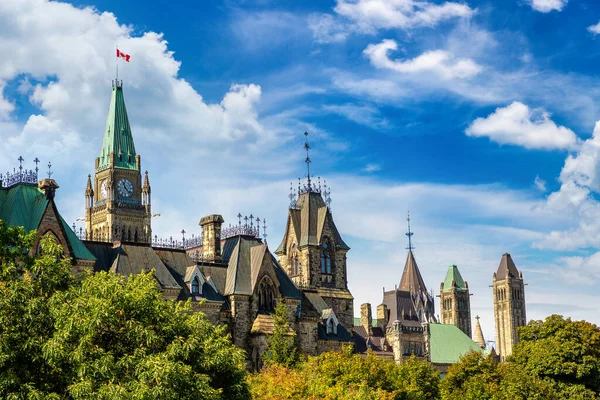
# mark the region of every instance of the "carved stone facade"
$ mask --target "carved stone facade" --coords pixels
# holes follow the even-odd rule
[[[502,257],[500,264],[497,271],[493,276],[493,291],[494,313],[496,336],[496,350],[501,360],[505,360],[512,352],[513,347],[518,341],[517,327],[527,325],[526,314],[524,286],[522,273],[518,271],[510,255],[506,252]]]
[[[342,239],[336,227],[331,213],[320,191],[310,187],[300,192],[298,198],[288,212],[287,224],[283,239],[275,253],[280,264],[298,288],[303,289],[315,290],[335,313],[342,325],[351,329],[353,322],[353,298],[347,287],[347,253],[350,249]]]

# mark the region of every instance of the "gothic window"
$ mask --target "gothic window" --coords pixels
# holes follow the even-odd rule
[[[275,288],[273,282],[269,278],[265,276],[262,280],[259,285],[258,292],[258,307],[259,311],[266,312],[271,312],[274,310],[275,306],[274,302],[275,298]]]
[[[321,272],[321,273],[328,274],[332,274],[332,262],[331,264],[332,255],[331,250],[327,242],[325,242],[322,246],[320,258]]]
[[[327,322],[327,334],[334,334],[335,326],[334,328],[334,323],[333,319],[329,319]]]
[[[192,294],[199,294],[200,292],[200,282],[198,276],[195,276],[193,280],[192,281]]]

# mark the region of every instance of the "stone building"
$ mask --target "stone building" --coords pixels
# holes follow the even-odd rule
[[[279,261],[271,252],[266,242],[260,238],[260,219],[253,216],[238,219],[238,225],[223,228],[224,219],[221,215],[213,214],[200,219],[202,235],[189,239],[161,240],[151,234],[151,192],[147,171],[141,179],[141,157],[136,151],[125,105],[122,83],[114,82],[100,155],[96,160],[94,177],[89,176],[85,193],[86,205],[86,232],[80,232],[85,244],[96,260],[94,271],[109,271],[127,276],[145,271],[152,271],[166,298],[172,300],[191,300],[197,310],[204,312],[211,323],[228,325],[234,344],[246,351],[249,369],[258,369],[262,363],[261,358],[274,325],[272,314],[277,304],[283,301],[288,311],[288,324],[300,350],[307,354],[317,354],[353,342],[349,330],[352,325],[353,299],[347,287],[346,252],[350,249],[342,240],[319,188],[311,186],[310,175],[306,188],[298,191],[298,199],[290,210],[286,235],[278,251]],[[292,259],[296,274],[292,270]]]
[[[517,269],[510,255],[506,253],[503,255],[497,270],[493,275],[493,293],[494,313],[496,337],[496,350],[501,360],[503,360],[511,354],[513,346],[518,342],[517,328],[526,325],[526,318],[525,299],[523,275]]]
[[[455,325],[471,338],[470,292],[469,294],[468,282],[464,281],[456,265],[451,265],[448,269],[445,279],[440,286],[440,295],[441,321],[442,324],[451,324]]]
[[[414,255],[409,220],[407,257],[399,283],[393,289],[383,291],[382,302],[376,307],[374,320],[370,303],[361,305],[359,321],[354,322],[353,297],[348,288],[347,257],[350,248],[342,238],[331,213],[329,190],[310,178],[309,146],[306,142],[308,172],[306,182],[291,194],[285,231],[281,242],[273,254],[260,230],[260,219],[252,215],[244,218],[239,213],[237,224],[226,226],[222,215],[214,214],[200,218],[201,235],[195,237],[165,240],[152,235],[151,190],[147,171],[142,179],[141,157],[136,151],[125,105],[122,83],[114,81],[112,87],[112,94],[99,157],[95,161],[94,176],[89,175],[85,189],[85,230],[71,229],[60,215],[54,200],[58,185],[52,178],[38,180],[37,158],[35,171],[19,170],[0,177],[0,218],[11,226],[23,226],[28,230],[37,229],[37,236],[33,254],[37,251],[40,238],[49,235],[62,245],[66,256],[72,258],[75,270],[107,271],[127,276],[144,272],[152,272],[166,299],[177,301],[191,301],[195,309],[203,312],[211,323],[227,326],[234,344],[245,350],[249,369],[259,369],[274,324],[272,314],[277,304],[283,302],[286,307],[290,330],[301,353],[314,355],[353,343],[359,354],[371,350],[380,357],[399,362],[413,355],[431,362],[442,371],[468,351],[482,351],[486,346],[478,319],[474,335],[475,341],[471,340],[470,297],[468,286],[455,265],[451,265],[440,288],[441,322],[436,317],[433,293],[428,292]],[[517,340],[516,329],[526,323],[523,279],[509,255],[505,254],[493,279],[497,348],[502,358],[508,356]]]

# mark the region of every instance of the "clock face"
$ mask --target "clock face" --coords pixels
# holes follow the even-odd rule
[[[124,198],[128,198],[132,196],[133,192],[133,186],[132,182],[127,179],[120,179],[117,185],[117,189],[120,197]]]
[[[104,180],[101,185],[100,191],[100,195],[101,199],[106,199],[107,197],[107,182],[108,181]]]

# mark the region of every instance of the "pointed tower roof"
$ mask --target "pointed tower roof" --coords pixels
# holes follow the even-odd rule
[[[409,250],[401,280],[398,289],[411,292],[415,296],[417,296],[419,292],[427,292],[424,282],[413,254],[411,249]]]
[[[476,315],[476,324],[474,336],[474,341],[483,349],[487,348],[486,347],[486,346],[481,326],[479,321],[480,317]]]
[[[85,195],[88,196],[93,196],[94,192],[93,191],[91,180],[91,176],[92,175],[88,174],[88,178],[86,188]]]
[[[500,262],[498,269],[496,273],[496,280],[503,280],[508,277],[513,278],[519,278],[519,272],[516,267],[509,253],[504,253]]]
[[[454,282],[457,290],[468,290],[467,285],[464,281],[456,265],[450,265],[449,267],[444,281],[442,290],[447,291],[452,290],[453,286],[452,283]]]
[[[115,160],[113,165],[117,168],[128,169],[137,169],[136,160],[136,153],[134,143],[124,100],[122,84],[118,82],[113,82],[112,93],[102,146],[99,159],[98,170],[104,169],[110,166],[111,158],[111,153],[114,153]]]
[[[143,186],[143,190],[147,193],[151,193],[151,188],[149,183],[148,172],[146,169],[145,174]]]
[[[414,248],[412,245],[412,236],[415,234],[411,231],[410,224],[410,213],[407,218],[408,226],[408,231],[406,234],[409,242],[407,248],[408,252],[403,274],[398,289],[411,292],[415,298],[421,292],[427,293],[425,285],[412,251]]]

